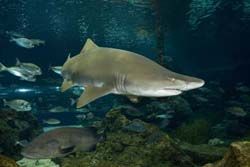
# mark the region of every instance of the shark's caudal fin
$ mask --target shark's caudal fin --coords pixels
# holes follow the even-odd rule
[[[3,71],[7,70],[8,68],[1,63],[0,64],[0,72]]]
[[[88,38],[85,44],[80,53],[81,54],[90,50],[94,48],[99,47],[89,38]]]
[[[77,108],[80,108],[94,100],[110,93],[112,89],[109,87],[95,87],[90,86],[86,87],[83,93],[79,98],[77,102]]]

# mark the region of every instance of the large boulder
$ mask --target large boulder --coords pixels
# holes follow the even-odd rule
[[[203,165],[210,162],[214,162],[221,159],[228,149],[225,147],[212,146],[207,144],[191,145],[193,144],[187,143],[183,143],[183,142],[179,144],[180,148],[188,155],[193,159],[194,163],[199,165]]]
[[[30,140],[42,132],[42,128],[39,124],[37,119],[29,112],[17,112],[13,110],[9,109],[1,109],[0,112],[0,148],[1,154],[2,154],[18,159],[20,158],[20,153],[21,147],[17,145],[16,144],[17,141],[24,140]]]
[[[225,154],[223,159],[213,164],[208,164],[203,167],[250,167],[250,142],[248,141],[244,141],[242,142],[236,142],[231,144],[229,151]]]

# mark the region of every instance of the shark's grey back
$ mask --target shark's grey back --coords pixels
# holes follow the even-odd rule
[[[77,69],[79,75],[85,75],[94,77],[96,79],[111,81],[112,79],[116,74],[127,75],[127,79],[136,79],[134,78],[140,79],[140,78],[149,80],[154,79],[154,80],[158,78],[162,80],[163,76],[167,78],[167,75],[172,75],[173,72],[170,71],[149,59],[145,57],[135,53],[123,50],[110,48],[98,47],[89,51],[83,55],[78,55],[84,57],[78,61],[77,65]]]

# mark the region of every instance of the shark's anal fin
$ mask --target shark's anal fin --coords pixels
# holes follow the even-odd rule
[[[74,85],[72,81],[69,81],[64,79],[64,80],[61,86],[61,92],[64,92],[70,88],[74,86]]]
[[[80,108],[94,100],[110,93],[112,89],[109,87],[97,87],[87,86],[89,87],[85,87],[85,89],[83,93],[79,98],[77,102],[77,108]]]
[[[92,40],[88,38],[85,44],[80,53],[82,53],[87,52],[87,51],[95,48],[98,47]]]

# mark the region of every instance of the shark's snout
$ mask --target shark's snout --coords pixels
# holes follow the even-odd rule
[[[183,90],[183,91],[187,91],[190,90],[202,87],[205,83],[205,81],[201,79],[194,79],[194,81],[192,81],[186,82],[186,85],[184,89]]]

